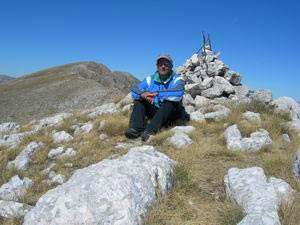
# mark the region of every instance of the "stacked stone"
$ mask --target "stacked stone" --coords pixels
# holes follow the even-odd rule
[[[222,97],[225,97],[230,99],[235,98],[241,98],[249,95],[249,89],[241,84],[242,77],[239,73],[232,70],[218,58],[220,54],[208,49],[204,49],[201,53],[192,55],[191,59],[187,59],[186,63],[176,69],[176,72],[182,75],[186,82],[186,88],[187,92],[194,98],[198,95],[211,99]]]

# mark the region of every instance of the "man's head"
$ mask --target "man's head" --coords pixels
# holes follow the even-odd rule
[[[156,62],[157,70],[160,75],[164,77],[165,76],[169,75],[172,71],[173,66],[173,62],[172,58],[168,55],[162,54],[164,55],[159,55]]]

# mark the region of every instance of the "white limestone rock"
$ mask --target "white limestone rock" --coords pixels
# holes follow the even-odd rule
[[[194,102],[194,103],[196,107],[197,108],[204,107],[208,105],[209,105],[210,101],[209,99],[203,96],[196,96]]]
[[[193,111],[190,115],[190,118],[192,121],[203,122],[205,121],[204,114],[200,111],[202,110],[198,110],[194,112]]]
[[[182,132],[176,132],[172,137],[168,138],[169,143],[173,145],[173,147],[177,149],[177,150],[181,150],[188,146],[189,145],[193,143],[192,139],[190,138],[189,137],[186,133]]]
[[[227,79],[231,84],[236,85],[240,85],[240,84],[242,77],[240,74],[234,71],[230,70],[229,70],[225,73],[224,78]]]
[[[127,95],[116,104],[116,107],[120,109],[124,107],[125,105],[129,105],[133,103],[133,100],[131,96],[131,93],[128,93]]]
[[[229,169],[227,174],[224,178],[224,181],[227,197],[241,207],[246,215],[238,225],[280,225],[279,217],[277,213],[280,206],[283,202],[287,202],[291,200],[293,192],[293,189],[283,180],[271,177],[267,179],[262,168],[256,167],[242,169],[234,168]]]
[[[172,128],[171,131],[171,132],[178,133],[183,133],[188,134],[192,133],[195,129],[195,127],[191,126],[176,126]]]
[[[66,142],[74,139],[73,138],[69,133],[68,133],[64,131],[60,131],[58,132],[54,132],[52,135],[53,142],[56,143]]]
[[[293,164],[293,168],[292,171],[294,176],[296,180],[299,180],[300,176],[300,148],[298,148],[295,152],[295,156]]]
[[[199,87],[201,90],[205,90],[212,87],[213,86],[213,82],[214,82],[212,77],[209,77],[205,78],[199,85]]]
[[[285,126],[286,126],[287,129],[297,132],[300,132],[300,120],[291,120],[293,121],[286,122]]]
[[[286,145],[290,145],[292,143],[288,134],[286,134],[286,133],[282,135],[282,138],[284,142]]]
[[[59,113],[61,114],[56,114],[56,115],[44,118],[38,121],[36,125],[34,127],[35,130],[40,130],[40,129],[53,126],[58,125],[63,122],[63,120],[73,115],[70,113]]]
[[[87,122],[87,123],[77,125],[76,124],[74,133],[75,135],[82,134],[86,134],[90,133],[93,128],[93,123],[91,122]]]
[[[191,58],[190,59],[193,66],[198,66],[199,64],[198,54],[193,54]]]
[[[189,114],[193,113],[194,111],[195,113],[195,107],[191,105],[186,106],[184,107],[186,112]]]
[[[267,104],[271,102],[273,98],[272,99],[272,94],[271,90],[265,89],[267,90],[260,90],[256,91],[250,95],[251,99],[255,101],[261,102]]]
[[[8,122],[0,124],[0,137],[3,134],[14,133],[19,131],[20,129],[20,125],[18,123],[14,122]]]
[[[236,96],[240,99],[247,97],[249,94],[250,90],[247,86],[243,85],[238,85],[240,86],[233,86],[234,91]]]
[[[117,159],[113,160],[106,159],[100,162],[78,170],[71,176],[67,182],[49,191],[40,198],[33,209],[25,215],[23,225],[29,225],[36,224],[43,225],[66,224],[70,225],[81,224],[142,224],[144,216],[156,199],[156,192],[159,188],[163,194],[172,187],[172,182],[173,168],[175,163],[165,155],[157,151],[151,146],[141,146],[130,150],[127,154]]]
[[[295,120],[300,120],[300,106],[293,98],[284,96],[282,97],[280,97],[270,103],[275,109],[275,112],[281,114],[286,114],[286,113],[290,115],[292,120],[297,121]]]
[[[57,174],[53,171],[51,171],[48,176],[49,180],[47,182],[51,184],[55,183],[59,184],[63,184],[65,181],[65,176],[60,174]]]
[[[183,99],[183,105],[186,106],[190,105],[194,105],[194,100],[191,95],[187,93],[188,94],[184,94]]]
[[[256,123],[260,124],[261,122],[260,114],[259,113],[255,113],[250,111],[248,111],[242,114],[242,118],[250,122]]]
[[[220,121],[226,118],[230,115],[231,112],[230,109],[224,106],[220,105],[215,105],[214,107],[213,105],[213,110],[216,110],[213,112],[205,113],[204,116],[205,120],[218,121]]]
[[[0,146],[4,146],[12,148],[14,148],[26,137],[34,133],[35,132],[30,131],[26,132],[13,134],[5,135],[1,138],[0,139]]]
[[[58,159],[56,158],[60,159],[66,157],[72,157],[76,155],[78,153],[72,148],[66,148],[62,146],[59,147],[54,149],[51,149],[48,154],[48,158],[51,159]]]
[[[33,207],[29,205],[13,201],[10,201],[0,200],[0,217],[9,218],[19,218],[23,216],[30,211]]]
[[[267,131],[263,129],[259,129],[259,131],[255,132],[254,132],[248,137],[242,138],[241,134],[236,124],[233,125],[228,127],[227,127],[224,134],[226,142],[227,148],[227,149],[235,151],[258,151],[265,147],[266,147],[272,144],[272,140],[269,135]]]
[[[32,180],[31,180],[28,178],[20,179],[18,175],[16,175],[10,179],[8,183],[3,184],[0,188],[0,199],[10,201],[17,201],[25,195],[27,191],[27,189],[31,187],[32,185]]]
[[[234,93],[234,90],[232,85],[227,80],[222,77],[216,76],[213,81],[213,85],[212,87],[201,92],[201,95],[208,98],[214,98],[222,96],[224,93],[228,95]]]
[[[95,108],[92,112],[87,115],[91,118],[94,118],[103,114],[110,114],[115,113],[119,111],[115,103],[108,103],[106,104],[105,104]]]
[[[108,139],[108,135],[104,133],[102,133],[99,135],[99,139],[103,141],[104,140]]]
[[[8,168],[10,168],[15,167],[15,168],[20,170],[24,170],[28,169],[29,165],[31,161],[31,157],[36,151],[40,150],[43,145],[41,142],[37,143],[38,142],[30,142],[13,161],[8,162]]]

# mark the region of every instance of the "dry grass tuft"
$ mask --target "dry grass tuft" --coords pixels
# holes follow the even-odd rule
[[[298,193],[294,195],[294,200],[291,202],[284,204],[280,207],[279,213],[281,220],[281,224],[284,225],[300,225],[300,213],[299,215],[300,209],[300,200],[299,193]]]
[[[237,224],[243,219],[244,215],[244,214],[241,208],[235,204],[234,203],[230,203],[226,202],[222,204],[221,204],[219,208],[218,209],[218,215],[217,219],[220,225],[232,225]]]

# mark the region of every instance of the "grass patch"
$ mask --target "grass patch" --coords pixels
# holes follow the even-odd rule
[[[293,202],[288,203],[284,204],[280,207],[279,213],[280,219],[282,225],[300,225],[300,213],[299,215],[300,209],[300,200],[299,193],[298,193],[294,195],[294,199]]]
[[[219,224],[226,225],[232,225],[237,224],[243,219],[244,215],[244,214],[241,208],[238,206],[232,203],[224,202],[226,203],[222,204],[221,205],[218,209],[218,217],[217,217]]]

